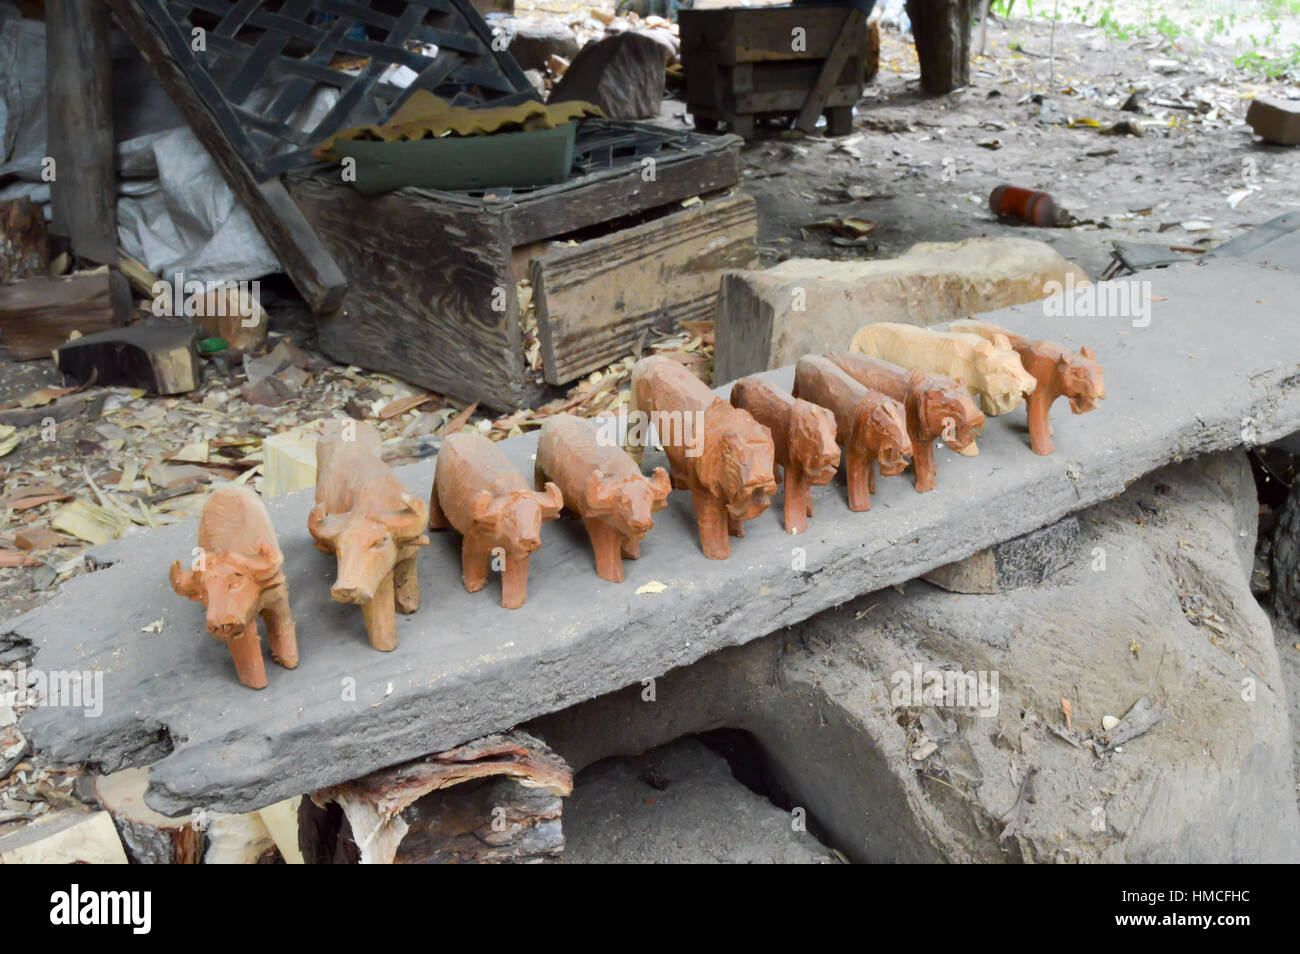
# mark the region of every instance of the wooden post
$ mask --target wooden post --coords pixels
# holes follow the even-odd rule
[[[906,7],[912,26],[921,72],[921,85],[924,92],[932,94],[943,94],[968,85],[971,30],[971,0],[907,0]]]
[[[48,152],[55,162],[52,196],[53,233],[69,238],[73,253],[100,264],[116,263],[117,256],[115,143],[113,135],[109,38],[110,13],[102,0],[47,0],[47,88]]]

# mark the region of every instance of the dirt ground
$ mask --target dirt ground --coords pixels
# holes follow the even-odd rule
[[[1293,87],[1249,79],[1234,66],[1232,49],[1160,36],[1124,40],[1103,29],[1062,23],[1054,31],[1046,21],[990,21],[985,55],[974,58],[971,87],[943,97],[921,96],[912,41],[889,29],[883,31],[880,73],[857,107],[852,135],[829,140],[769,127],[742,151],[743,189],[758,198],[760,258],[765,266],[793,257],[850,259],[895,256],[918,243],[1008,234],[1044,240],[1096,278],[1106,266],[1115,240],[1179,248],[1189,257],[1300,206],[1300,149],[1262,145],[1243,123],[1250,97],[1259,93],[1300,95]],[[111,489],[122,477],[124,449],[142,460],[189,442],[235,432],[259,437],[359,406],[375,410],[412,392],[399,382],[316,360],[303,393],[278,408],[251,406],[241,397],[241,370],[215,374],[196,395],[165,400],[112,395],[107,406],[123,415],[76,420],[54,446],[42,442],[28,428],[20,445],[0,461],[5,495],[22,485],[47,481],[79,498],[93,499],[88,481]],[[84,543],[72,541],[38,566],[0,569],[0,620],[48,600],[57,582],[83,570]],[[1001,182],[1050,191],[1080,222],[1069,228],[1041,229],[999,221],[988,211],[987,194]],[[15,363],[0,361],[0,405],[18,400],[41,386],[62,384],[49,361]],[[428,405],[418,417],[385,422],[385,437],[432,434],[465,406],[449,401]],[[286,298],[266,302],[273,331],[310,350],[313,340],[301,306]],[[801,227],[832,217],[864,218],[876,226],[865,244],[839,246]],[[62,503],[1,515],[0,537],[50,516]],[[160,507],[157,516],[176,520],[196,511],[201,495]],[[468,423],[505,437],[518,421],[476,415]],[[690,125],[683,102],[669,97],[661,121],[680,128]],[[19,657],[0,640],[0,668]],[[51,776],[66,793],[74,776]],[[0,751],[16,736],[0,727]],[[1130,133],[1107,134],[1116,123],[1126,123]]]

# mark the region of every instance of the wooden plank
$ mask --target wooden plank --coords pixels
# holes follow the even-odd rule
[[[532,261],[531,275],[546,381],[559,385],[602,367],[630,352],[648,329],[673,330],[683,321],[713,318],[721,270],[750,267],[756,259],[757,212],[752,196],[738,195],[706,203],[572,247],[560,249]]]
[[[806,100],[807,94],[805,90],[794,89],[752,93],[737,97],[735,105],[735,114],[741,116],[755,114],[790,112],[796,112],[801,109]],[[838,86],[833,89],[826,102],[826,108],[854,105],[860,99],[857,88]]]
[[[330,312],[338,308],[347,290],[347,279],[277,179],[260,184],[229,144],[213,111],[199,98],[179,64],[171,57],[163,40],[132,0],[107,0],[118,20],[205,147],[301,294],[315,313]]]
[[[507,209],[507,221],[512,243],[519,245],[567,234],[576,230],[692,197],[728,188],[739,182],[739,138],[721,137],[713,147],[694,155],[658,163],[651,179],[646,179],[644,167],[639,163],[584,177],[563,188],[557,187],[522,199]]]
[[[842,30],[822,64],[819,76],[809,93],[796,121],[797,128],[810,135],[814,134],[816,121],[828,104],[835,84],[841,72],[853,53],[857,52],[862,45],[866,18],[860,10],[850,7],[843,23]]]
[[[47,95],[48,150],[55,163],[52,191],[52,232],[70,239],[72,251],[79,257],[101,264],[116,262],[116,157],[113,131],[109,37],[109,11],[100,0],[48,0],[46,14]]]
[[[61,277],[37,276],[0,288],[0,343],[4,344],[13,360],[29,360],[49,357],[51,351],[65,342],[74,330],[86,334],[108,330],[126,322],[130,317],[132,302],[129,283],[119,274],[102,267],[94,270]]]
[[[332,178],[293,173],[287,179],[293,197],[351,281],[352,288],[340,309],[317,316],[320,347],[335,359],[394,374],[422,387],[501,410],[513,410],[527,399],[515,283],[510,272],[510,248],[502,212],[475,201],[406,189],[368,198]]]
[[[698,51],[715,59],[719,64],[729,66],[739,63],[799,59],[823,60],[828,54],[845,20],[845,8],[841,6],[804,7],[734,8],[711,10],[681,10],[678,17],[682,41],[683,59],[689,74],[689,56]],[[802,44],[795,44],[795,30],[803,30]]]

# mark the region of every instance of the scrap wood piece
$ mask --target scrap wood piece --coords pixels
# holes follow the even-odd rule
[[[127,323],[133,310],[130,286],[124,276],[105,267],[64,276],[36,276],[0,288],[0,332],[12,358],[20,361],[46,357],[75,331],[85,334],[104,331]]]
[[[436,861],[522,861],[560,854],[564,840],[559,826],[560,799],[572,793],[572,773],[566,763],[538,739],[516,730],[482,739],[313,793],[302,805],[304,855],[310,863],[349,861],[362,864],[425,863]],[[343,823],[327,819],[331,803],[341,810]],[[456,794],[435,795],[454,788]]]
[[[57,502],[70,499],[71,495],[49,484],[45,485],[36,485],[17,489],[0,499],[0,510],[25,510],[52,502]]]
[[[1148,732],[1163,720],[1164,714],[1154,706],[1148,697],[1140,697],[1115,727],[1110,730],[1097,733],[1094,737],[1096,755],[1101,755],[1114,750],[1120,746]]]
[[[42,208],[28,197],[16,199],[0,203],[0,285],[5,285],[34,276],[49,274],[49,258],[46,225]]]
[[[98,384],[106,386],[122,385],[143,388],[151,393],[164,395],[183,393],[196,389],[202,382],[202,370],[195,344],[195,329],[190,324],[166,324],[139,325],[81,337],[58,348],[55,352],[55,365],[62,373],[83,381],[95,373]]]
[[[59,510],[51,520],[50,525],[53,529],[66,533],[92,544],[103,544],[120,537],[132,522],[125,514],[84,500],[75,500]]]
[[[0,837],[0,864],[128,864],[127,858],[108,812],[65,810]]]
[[[147,785],[147,768],[134,768],[95,778],[94,790],[101,807],[110,815],[130,861],[137,864],[198,864],[203,856],[206,840],[200,826],[194,824],[191,815],[172,818],[155,811],[145,803],[144,796]]]

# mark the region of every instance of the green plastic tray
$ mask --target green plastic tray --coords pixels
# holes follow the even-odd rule
[[[334,151],[338,157],[355,159],[355,180],[348,183],[368,196],[409,186],[450,191],[503,187],[520,188],[560,183],[567,179],[573,163],[577,122],[553,128],[469,136],[450,136],[412,141],[387,142],[365,141],[336,141]]]

